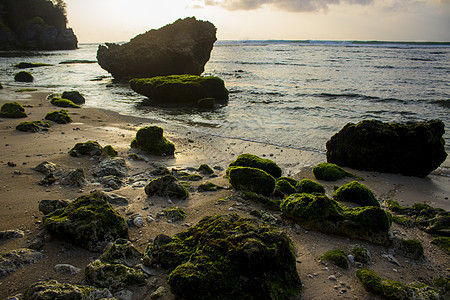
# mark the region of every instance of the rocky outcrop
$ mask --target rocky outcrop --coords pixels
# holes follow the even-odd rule
[[[17,269],[22,268],[26,265],[33,264],[43,257],[43,255],[41,252],[30,249],[24,248],[19,248],[21,249],[14,250],[0,254],[0,277],[8,275],[16,271]]]
[[[180,19],[173,23],[165,26],[157,30],[151,30],[134,38],[127,43],[122,45],[107,43],[99,46],[97,54],[98,63],[101,67],[109,72],[116,78],[122,78],[149,77],[180,74],[185,74],[200,75],[204,70],[204,66],[209,59],[213,45],[216,40],[216,28],[210,22],[197,20],[193,17],[192,18]]]
[[[71,50],[77,48],[78,41],[72,29],[66,27],[67,21],[65,10],[65,5],[63,1],[57,1],[54,5],[54,1],[40,0],[31,1],[23,0],[5,0],[0,3],[0,50],[17,50],[21,49],[30,50]]]
[[[444,162],[447,156],[445,149],[445,142],[443,138],[445,124],[440,120],[434,120],[426,122],[408,123],[404,124],[394,123],[385,123],[373,120],[365,120],[357,124],[348,123],[326,143],[328,162],[361,170],[395,173],[410,176],[424,177],[437,168]]]
[[[72,299],[88,300],[111,299],[112,295],[108,289],[100,289],[88,286],[78,285],[74,285],[66,283],[60,283],[55,280],[50,280],[48,281],[40,281],[33,284],[27,288],[23,296],[23,300],[46,300],[51,299],[55,300]]]

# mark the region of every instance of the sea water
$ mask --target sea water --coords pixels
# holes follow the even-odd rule
[[[52,66],[30,69],[36,80],[26,85],[35,88],[45,87],[57,92],[68,90],[77,90],[84,94],[87,100],[86,106],[103,108],[127,114],[159,120],[167,130],[175,130],[181,126],[196,131],[222,136],[320,152],[326,152],[325,142],[348,122],[355,123],[365,119],[374,119],[386,122],[414,122],[440,118],[445,124],[447,131],[445,135],[447,152],[450,144],[450,44],[329,42],[325,41],[217,41],[203,75],[221,76],[230,92],[229,102],[212,110],[203,110],[188,108],[147,107],[140,105],[144,97],[133,92],[126,82],[117,82],[95,62],[98,44],[80,44],[78,50],[66,51],[43,51],[35,53],[0,53],[0,82],[7,86],[22,85],[14,82],[13,77],[18,70],[12,66],[21,61],[52,64]],[[80,59],[83,63],[60,63]]]

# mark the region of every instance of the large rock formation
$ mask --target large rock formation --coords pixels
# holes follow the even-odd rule
[[[41,0],[27,1],[29,0],[2,0],[0,3],[0,50],[15,50],[19,49],[34,50],[69,50],[76,49],[78,41],[72,29],[66,27],[67,20],[64,1],[60,0],[55,1]]]
[[[385,123],[373,120],[365,120],[357,124],[348,123],[326,143],[328,162],[361,170],[395,173],[411,176],[424,177],[437,168],[444,162],[447,156],[443,135],[445,131],[443,122],[439,120],[424,122],[400,124],[396,123]]]
[[[192,18],[180,19],[173,23],[165,26],[157,30],[151,30],[132,39],[128,43],[121,45],[106,42],[106,46],[100,45],[98,49],[97,56],[98,62],[101,67],[109,72],[116,78],[152,77],[157,76],[183,74],[200,75],[204,70],[204,66],[209,59],[213,44],[216,40],[216,28],[209,22],[196,20],[193,16]]]

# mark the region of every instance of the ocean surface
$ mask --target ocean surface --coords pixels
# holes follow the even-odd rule
[[[31,69],[36,81],[29,84],[30,88],[46,87],[58,92],[77,90],[84,94],[87,100],[86,106],[105,108],[125,114],[141,116],[162,121],[166,130],[176,130],[179,126],[216,135],[320,152],[326,152],[325,142],[348,122],[355,123],[365,119],[373,119],[389,122],[402,122],[440,119],[444,121],[447,131],[445,135],[447,153],[450,147],[450,43],[433,44],[419,43],[308,41],[217,41],[214,46],[210,60],[206,65],[204,75],[214,75],[222,78],[230,92],[229,104],[210,110],[202,110],[182,108],[145,107],[140,104],[145,97],[133,92],[126,83],[115,82],[111,76],[96,63],[97,44],[81,44],[76,51],[44,51],[36,53],[0,53],[0,83],[11,86],[19,85],[14,82],[13,77],[17,70],[11,66],[22,61],[48,63],[54,66]],[[60,63],[74,60],[89,61],[82,63]]]

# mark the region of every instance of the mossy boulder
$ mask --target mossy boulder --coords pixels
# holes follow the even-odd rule
[[[445,124],[440,120],[432,120],[427,122],[403,123],[385,123],[374,120],[364,120],[357,124],[348,123],[326,143],[328,162],[360,170],[374,171],[392,173],[398,173],[409,176],[424,177],[437,168],[444,162],[447,156],[443,137]]]
[[[154,196],[170,197],[171,198],[185,199],[189,196],[189,192],[187,190],[174,176],[170,175],[165,175],[165,176],[154,179],[145,187],[145,192],[149,197]]]
[[[354,257],[354,260],[357,262],[364,263],[368,263],[371,261],[371,257],[369,252],[366,248],[358,246],[354,248],[351,251]]]
[[[329,163],[319,163],[319,164],[315,166],[312,170],[313,173],[316,178],[316,179],[321,180],[330,181],[334,181],[345,178],[346,177],[354,177],[354,175],[335,164]]]
[[[125,265],[129,267],[132,267],[140,263],[143,255],[131,242],[125,239],[118,239],[98,258],[103,262],[114,264],[120,264]]]
[[[77,143],[69,152],[70,155],[75,157],[79,157],[84,155],[93,156],[98,156],[102,155],[103,151],[103,147],[96,141],[94,141],[90,140],[82,143]]]
[[[49,66],[53,66],[51,64],[41,63],[33,63],[25,62],[21,62],[13,66],[16,68],[23,69],[39,67]]]
[[[97,252],[102,250],[108,242],[112,242],[119,238],[128,238],[128,227],[124,219],[111,205],[108,201],[108,196],[99,191],[95,191],[90,194],[78,197],[63,210],[58,210],[48,215],[44,221],[44,228],[52,235],[67,242],[79,245],[91,251]]]
[[[205,164],[201,164],[197,170],[199,172],[205,175],[210,175],[214,173],[214,171],[209,165]]]
[[[27,117],[27,115],[22,104],[15,102],[8,102],[4,104],[3,104],[1,108],[0,109],[0,117],[11,118],[22,118]]]
[[[285,199],[281,204],[281,211],[287,216],[293,219],[300,225],[308,229],[315,230],[326,233],[339,234],[381,245],[385,245],[390,244],[389,234],[389,230],[392,223],[391,215],[387,212],[378,207],[371,206],[365,207],[359,207],[351,209],[341,206],[338,202],[323,195],[304,194],[294,194]]]
[[[62,98],[57,97],[53,97],[50,101],[51,104],[59,107],[70,108],[81,108],[81,107],[70,100]]]
[[[247,154],[242,154],[237,157],[236,160],[230,163],[229,167],[239,166],[242,167],[250,167],[260,169],[266,172],[276,178],[280,177],[282,173],[281,169],[276,163],[269,159],[261,158],[255,155],[246,153]]]
[[[95,260],[86,267],[85,272],[85,277],[88,282],[93,285],[97,287],[101,287],[116,290],[130,286],[145,283],[146,275],[142,271],[119,264],[107,263],[100,260]]]
[[[32,82],[34,81],[34,77],[33,76],[30,72],[25,71],[21,71],[17,73],[16,73],[14,77],[14,80],[18,82]]]
[[[195,106],[199,105],[199,100],[206,98],[212,98],[217,102],[225,102],[228,98],[228,91],[225,87],[223,80],[217,77],[211,76],[181,75],[172,75],[170,76],[160,76],[149,78],[137,78],[130,80],[130,87],[136,92],[149,98],[152,103],[170,105],[184,105]],[[205,103],[200,102],[200,105],[205,105]]]
[[[207,191],[215,191],[224,188],[211,182],[203,182],[205,183],[201,183],[198,187],[198,191],[204,192]]]
[[[19,123],[16,127],[16,131],[17,130],[25,132],[39,132],[49,130],[47,129],[51,127],[51,123],[48,121],[44,121],[39,120],[35,121],[27,121]]]
[[[77,91],[64,91],[61,97],[62,98],[67,99],[71,101],[75,104],[80,105],[85,103],[86,101],[84,97]]]
[[[334,199],[341,202],[350,202],[358,204],[362,206],[375,206],[380,207],[380,204],[371,190],[364,185],[356,181],[354,181],[343,185],[336,190],[333,195]]]
[[[424,257],[424,249],[422,244],[419,240],[415,239],[403,240],[405,239],[395,239],[393,245],[397,253],[405,257],[410,258],[416,260],[425,258]]]
[[[328,251],[318,258],[321,260],[325,261],[342,268],[347,269],[349,268],[349,262],[347,256],[343,250],[341,249],[335,249],[337,250],[332,250]]]
[[[139,148],[151,154],[156,155],[174,155],[175,149],[175,145],[166,139],[163,135],[163,128],[156,126],[148,126],[138,130],[135,137],[131,143],[131,147],[135,148]]]
[[[406,286],[401,282],[395,281],[380,277],[379,275],[374,272],[367,269],[359,269],[356,273],[357,276],[362,283],[363,286],[367,291],[383,297],[388,299],[403,300],[409,299],[408,294],[408,290]]]
[[[106,150],[106,154],[110,157],[117,157],[118,155],[118,151],[114,149],[114,147],[110,145],[106,145],[103,149],[104,149],[105,152]]]
[[[275,184],[276,180],[273,176],[260,169],[249,167],[229,167],[227,170],[227,175],[230,183],[234,189],[246,191],[253,192],[267,196],[271,195],[275,188]]]
[[[290,183],[290,181],[283,178],[279,178],[278,180],[277,178],[275,185],[275,189],[274,194],[277,195],[287,196],[293,194],[297,192],[295,187]]]
[[[260,223],[254,219],[242,218],[235,214],[233,215],[205,217],[197,224],[186,231],[170,236],[160,235],[148,246],[144,258],[144,264],[151,266],[160,266],[170,271],[168,281],[173,294],[188,299],[286,299],[301,292],[302,288],[300,278],[296,270],[295,256],[292,242],[286,234],[269,225]]]
[[[173,222],[181,221],[185,219],[187,215],[185,211],[181,208],[177,207],[171,207],[166,209],[162,212],[164,216]]]
[[[58,111],[53,111],[48,113],[45,117],[46,120],[50,120],[55,122],[59,124],[65,124],[73,122],[72,118],[70,116],[67,111],[67,110],[62,109]]]
[[[298,182],[295,186],[296,191],[299,193],[306,193],[315,194],[313,193],[325,194],[325,188],[319,183],[309,179],[302,179],[302,180]]]
[[[60,283],[55,280],[47,280],[45,281],[40,281],[33,284],[27,288],[23,296],[23,300],[66,300],[70,299],[85,300],[97,300],[111,298],[112,296],[111,292],[107,288],[101,289],[89,286],[79,285],[74,285],[66,283]]]

